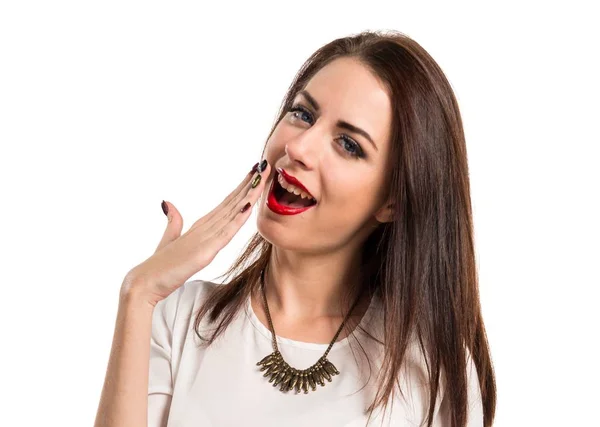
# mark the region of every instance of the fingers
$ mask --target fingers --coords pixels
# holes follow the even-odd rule
[[[213,222],[202,228],[205,238],[213,242],[219,247],[226,245],[242,226],[251,214],[253,208],[264,189],[271,170],[270,165],[267,164],[262,172],[257,172],[244,191],[241,191],[235,198],[231,199],[227,208],[222,210],[219,216],[214,218]]]
[[[181,215],[174,205],[168,202],[163,201],[163,211],[167,217],[168,221],[167,226],[165,230],[161,240],[155,251],[156,252],[158,251],[180,236],[183,226],[183,220]]]
[[[247,193],[237,198],[236,203],[232,205],[231,209],[228,211],[228,215],[219,221],[214,228],[216,241],[219,246],[223,247],[228,244],[237,233],[250,216],[252,211],[264,189],[270,172],[270,165],[267,166],[262,173],[255,175]],[[251,186],[254,181],[255,187]]]
[[[259,163],[256,163],[253,167],[251,171],[247,173],[242,181],[219,205],[219,206],[212,211],[217,211],[221,208],[229,205],[233,199],[235,199],[239,194],[243,192],[243,191],[251,181],[256,174],[257,170],[259,167]]]
[[[248,191],[252,189],[252,183],[256,181],[259,175],[258,184],[270,171],[270,167],[267,161],[263,160],[259,167],[252,168],[257,170],[247,175],[240,185],[216,208],[207,215],[199,220],[192,226],[188,232],[190,232],[200,227],[204,229],[210,229],[224,220],[229,221],[236,214],[235,210],[241,199],[247,196]]]
[[[238,185],[222,202],[206,215],[196,221],[190,228],[189,232],[198,227],[203,226],[208,223],[214,222],[215,218],[223,214],[223,210],[227,209],[227,208],[236,197],[245,190],[250,183],[258,167],[259,163],[256,163],[248,173],[244,177],[244,178]]]
[[[258,169],[256,174],[252,178],[246,191],[242,191],[237,194],[237,196],[231,199],[224,210],[222,217],[225,221],[229,221],[235,217],[239,213],[246,213],[241,211],[247,203],[250,203],[250,207],[254,206],[264,187],[266,181],[271,169],[269,164],[265,160],[262,167]],[[258,196],[253,199],[252,195]]]

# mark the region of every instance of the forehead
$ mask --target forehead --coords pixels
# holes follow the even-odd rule
[[[367,131],[373,138],[379,148],[388,140],[391,126],[391,103],[386,89],[377,77],[365,66],[355,59],[351,58],[338,58],[327,65],[317,72],[307,84],[305,88],[315,99],[321,107],[320,115],[334,122],[338,120],[344,120]]]

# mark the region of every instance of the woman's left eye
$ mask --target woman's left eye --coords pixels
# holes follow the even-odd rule
[[[359,158],[365,158],[364,153],[360,145],[351,138],[345,135],[341,135],[339,139],[340,140],[340,144],[349,155]]]
[[[340,145],[349,156],[360,158],[364,158],[365,156],[363,151],[360,145],[355,141],[351,138],[345,135],[341,135],[338,139],[340,141]],[[294,118],[300,118],[308,116],[310,121],[309,124],[312,124],[313,118],[311,112],[304,107],[300,105],[296,105],[289,109],[289,110]]]

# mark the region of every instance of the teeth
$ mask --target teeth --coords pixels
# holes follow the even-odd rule
[[[314,200],[310,195],[284,180],[284,178],[280,175],[278,175],[278,181],[283,188],[287,191],[296,195],[300,196],[304,199]]]

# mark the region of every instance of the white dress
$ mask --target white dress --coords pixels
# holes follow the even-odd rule
[[[257,318],[248,299],[245,305],[222,335],[211,346],[202,345],[193,328],[195,315],[211,287],[219,285],[203,280],[189,281],[156,305],[153,315],[151,342],[148,399],[148,427],[175,427],[284,426],[288,427],[323,426],[356,427],[366,426],[368,415],[364,412],[374,397],[377,374],[381,359],[381,347],[359,330],[333,345],[328,357],[341,373],[309,393],[282,392],[265,378],[256,363],[273,351],[271,333]],[[368,426],[418,426],[425,413],[427,404],[426,369],[414,345],[400,378],[406,398],[395,397],[385,414],[376,411]],[[285,360],[296,369],[304,369],[312,365],[322,356],[328,345],[300,342],[278,337],[278,346]],[[483,421],[480,392],[474,365],[469,358],[469,427],[483,426]],[[373,299],[361,322],[361,326],[381,338],[381,309],[377,300]],[[437,399],[434,427],[449,426],[443,399]],[[368,360],[358,344],[359,340],[368,356]]]

